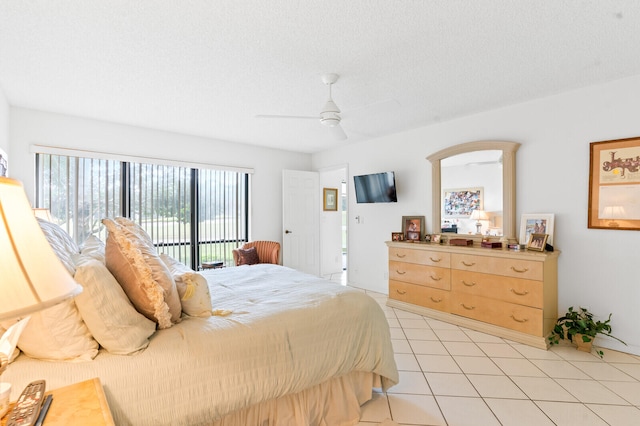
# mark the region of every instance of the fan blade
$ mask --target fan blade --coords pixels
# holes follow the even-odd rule
[[[312,119],[319,120],[319,116],[305,116],[283,115],[276,115],[262,114],[258,114],[260,115],[255,115],[255,118],[278,119]]]
[[[333,137],[337,140],[345,140],[347,139],[347,135],[341,126],[338,123],[338,125],[330,127],[329,126],[329,130]]]

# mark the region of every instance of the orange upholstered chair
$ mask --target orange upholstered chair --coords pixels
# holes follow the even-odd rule
[[[254,241],[245,243],[240,249],[246,250],[254,246],[258,255],[259,263],[279,264],[280,246],[280,242],[270,241]],[[234,262],[236,266],[239,266],[240,258],[238,250],[236,248],[233,252]]]

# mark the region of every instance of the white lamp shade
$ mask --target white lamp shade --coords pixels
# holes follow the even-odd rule
[[[472,214],[470,218],[470,219],[475,220],[487,220],[489,219],[488,216],[485,211],[475,209],[477,210],[473,210]]]
[[[80,293],[83,289],[73,279],[54,253],[39,226],[20,182],[12,179],[0,177],[0,272],[0,320],[18,318],[54,305]]]

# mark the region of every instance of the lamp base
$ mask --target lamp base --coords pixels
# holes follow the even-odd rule
[[[476,228],[476,233],[477,235],[481,235],[481,230],[482,224],[481,222],[478,222],[475,224]]]

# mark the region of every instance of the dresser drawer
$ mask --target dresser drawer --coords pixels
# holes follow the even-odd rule
[[[450,293],[446,291],[398,281],[389,280],[389,297],[396,300],[445,312],[450,312]]]
[[[507,302],[539,308],[543,308],[543,283],[539,281],[474,272],[458,270],[455,269],[451,271],[451,287],[452,291],[465,293],[495,299],[502,300]]]
[[[435,266],[449,269],[451,256],[450,253],[415,249],[391,247],[389,250],[389,260],[401,261],[403,262]]]
[[[510,258],[499,257],[479,256],[471,254],[463,254],[453,253],[451,256],[451,267],[454,269],[506,276],[511,277],[543,281],[543,262],[531,260]]]
[[[543,336],[543,310],[515,304],[465,293],[452,293],[451,298],[451,312],[455,314],[525,333],[537,336]]]
[[[412,263],[401,262],[389,260],[389,278],[394,280],[446,290],[450,290],[450,269],[416,264]]]

